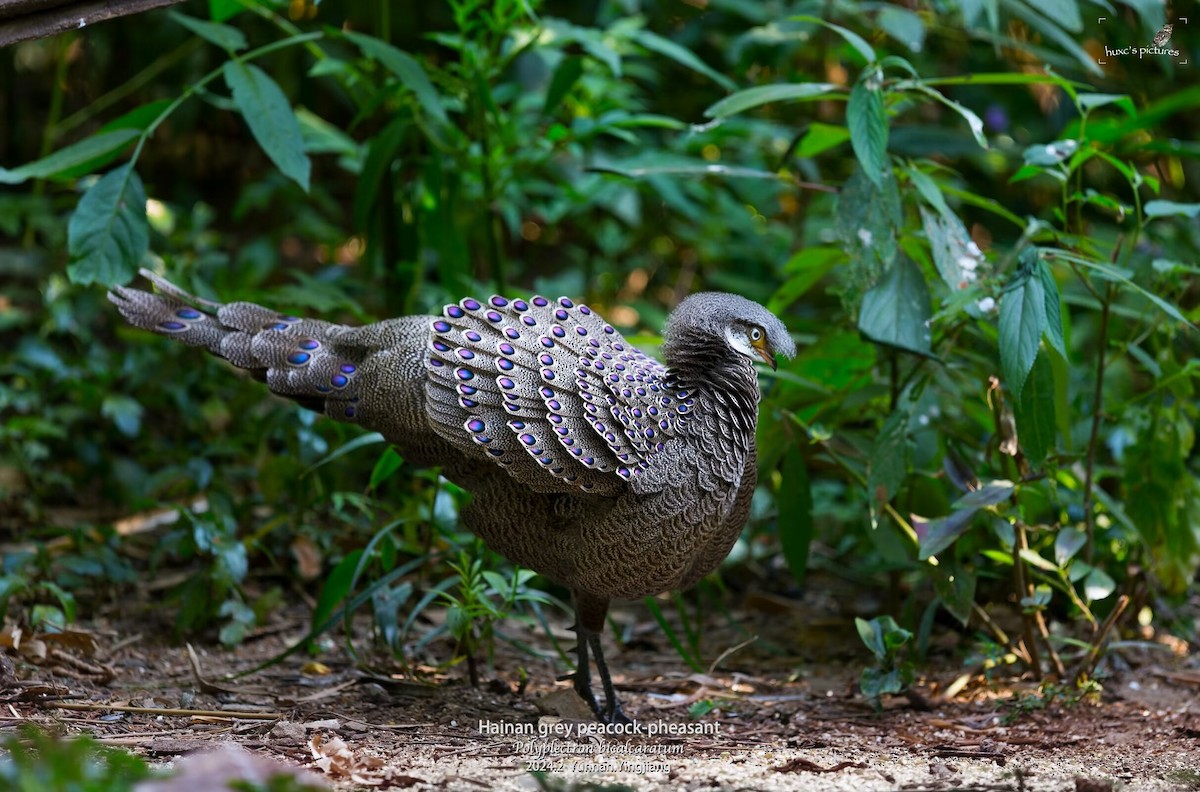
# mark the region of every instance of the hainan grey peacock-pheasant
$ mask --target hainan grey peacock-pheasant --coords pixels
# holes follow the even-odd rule
[[[460,518],[496,552],[572,590],[579,639],[574,687],[602,721],[625,721],[599,643],[610,600],[641,597],[687,587],[717,567],[731,549],[747,518],[756,481],[755,433],[759,399],[755,361],[776,365],[775,355],[794,356],[795,346],[782,323],[763,307],[738,295],[699,293],[679,303],[664,326],[663,365],[632,346],[594,311],[569,299],[467,299],[445,307],[441,316],[408,316],[356,328],[290,316],[247,302],[220,304],[196,298],[153,273],[141,271],[163,294],[118,287],[108,294],[128,323],[210,351],[265,382],[271,391],[331,417],[378,431],[412,463],[441,467],[444,476],[474,494]],[[606,701],[601,708],[591,689],[589,648],[594,655]]]

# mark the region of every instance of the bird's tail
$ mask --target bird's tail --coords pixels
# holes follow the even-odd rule
[[[404,317],[361,327],[351,327],[288,315],[248,302],[216,303],[190,294],[145,268],[140,273],[158,289],[159,294],[126,287],[113,287],[108,296],[129,324],[204,349],[251,373],[255,378],[266,383],[272,392],[338,419],[359,423],[387,434],[401,432],[395,401],[421,399],[424,367],[421,363],[429,317]],[[408,412],[419,405],[406,405]]]

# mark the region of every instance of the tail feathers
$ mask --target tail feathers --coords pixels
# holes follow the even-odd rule
[[[153,273],[142,269],[141,273],[159,289],[160,295],[127,287],[114,287],[108,296],[129,324],[206,350],[253,374],[276,394],[292,399],[305,407],[344,420],[358,420],[360,395],[359,370],[365,357],[377,350],[357,337],[361,333],[322,321],[289,316],[246,301],[222,304],[195,297]]]

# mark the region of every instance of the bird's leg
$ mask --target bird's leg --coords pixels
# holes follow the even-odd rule
[[[592,709],[598,719],[605,723],[628,723],[632,722],[624,713],[617,698],[604,655],[600,639],[608,609],[608,601],[575,590],[574,595],[576,614],[575,630],[579,641],[577,649],[578,665],[574,680],[574,689]],[[599,707],[591,687],[590,670],[588,660],[589,646],[594,656],[605,699],[604,708]]]
[[[573,675],[573,688],[599,719],[601,716],[601,711],[591,687],[591,678],[589,660],[589,633],[577,623],[571,628],[577,634],[576,659],[576,670]]]
[[[605,706],[598,716],[602,722],[609,724],[628,724],[633,722],[629,717],[625,715],[618,699],[604,658],[599,633],[590,633],[588,639],[593,651],[605,698]]]

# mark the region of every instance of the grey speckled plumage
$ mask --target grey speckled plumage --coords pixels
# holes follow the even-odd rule
[[[411,462],[441,466],[445,476],[474,494],[461,519],[494,550],[573,591],[580,642],[575,687],[602,719],[623,719],[598,642],[610,599],[643,597],[689,586],[714,569],[729,552],[747,518],[756,479],[755,433],[759,396],[754,360],[775,364],[775,354],[794,356],[795,346],[782,323],[762,306],[733,294],[705,293],[688,297],[672,312],[664,329],[663,364],[637,350],[595,312],[566,298],[464,300],[445,307],[441,316],[409,316],[356,328],[289,316],[246,302],[218,304],[196,298],[145,270],[162,295],[117,286],[108,296],[129,323],[207,350],[263,380],[273,392],[337,419],[378,431]],[[594,652],[607,700],[601,709],[590,688],[588,648]]]

